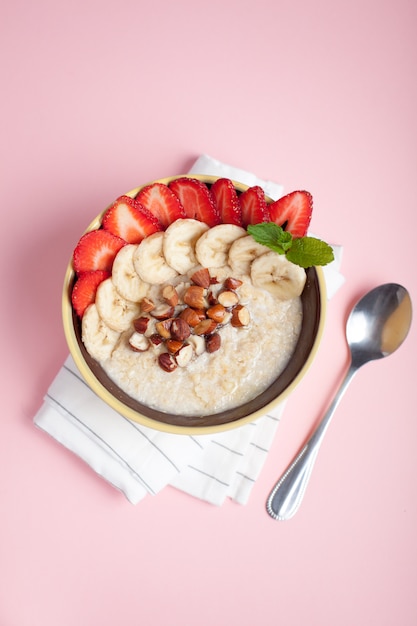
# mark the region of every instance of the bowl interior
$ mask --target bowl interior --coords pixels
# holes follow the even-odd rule
[[[106,402],[125,417],[159,430],[184,434],[197,434],[220,431],[236,427],[253,420],[270,410],[287,396],[299,382],[313,359],[321,336],[324,321],[325,303],[325,293],[324,278],[321,268],[308,268],[306,284],[301,297],[303,313],[301,332],[294,352],[286,368],[265,391],[250,401],[235,408],[211,415],[201,416],[173,415],[156,410],[133,399],[115,385],[102,368],[87,352],[81,339],[81,322],[72,309],[70,296],[75,277],[71,262],[67,268],[63,296],[63,314],[64,330],[72,357],[89,386]],[[87,230],[91,230],[99,226],[104,210],[90,225]],[[216,177],[199,176],[192,175],[209,184],[215,181]],[[248,187],[236,182],[236,187],[240,193]],[[136,188],[127,195],[135,196],[140,188]],[[177,176],[167,179],[160,179],[160,182],[168,182]]]

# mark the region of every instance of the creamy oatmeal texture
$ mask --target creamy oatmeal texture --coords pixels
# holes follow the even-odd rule
[[[214,414],[237,406],[251,400],[267,388],[283,370],[293,352],[301,330],[302,306],[300,297],[282,301],[266,291],[253,286],[249,277],[239,276],[243,283],[238,290],[240,302],[250,310],[250,322],[247,327],[237,328],[229,324],[217,330],[221,336],[221,348],[213,353],[204,352],[184,367],[178,367],[172,372],[165,372],[158,366],[157,357],[163,347],[152,345],[144,352],[134,352],[127,342],[133,330],[125,331],[109,358],[101,360],[102,367],[114,382],[131,397],[146,405],[163,412],[193,416]],[[210,273],[215,276],[230,273],[230,268],[215,268]],[[151,328],[145,333],[149,336],[153,332]]]

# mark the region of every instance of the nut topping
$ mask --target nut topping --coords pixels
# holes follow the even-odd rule
[[[178,366],[183,367],[189,364],[193,356],[193,348],[191,344],[187,344],[182,346],[175,356],[175,359]]]
[[[179,319],[183,319],[189,326],[194,327],[201,321],[201,318],[199,314],[196,310],[189,307],[185,308],[179,315]]]
[[[158,305],[150,312],[153,317],[159,320],[164,320],[172,317],[174,313],[174,307],[168,303],[162,303]]]
[[[150,299],[146,297],[144,297],[140,303],[142,313],[143,312],[148,312],[152,311],[155,307],[155,306],[154,302]]]
[[[225,281],[224,284],[225,288],[231,290],[235,290],[239,288],[243,283],[244,282],[239,279],[237,279],[232,277],[228,277]]]
[[[184,367],[197,357],[205,352],[212,354],[221,348],[221,335],[216,329],[231,323],[235,328],[247,326],[250,321],[249,309],[239,303],[239,296],[235,291],[244,283],[240,280],[232,277],[226,278],[221,286],[213,292],[209,285],[220,283],[216,278],[211,278],[208,268],[202,268],[195,271],[190,278],[193,284],[181,283],[182,287],[166,284],[161,288],[159,301],[155,302],[148,298],[143,298],[140,304],[142,313],[150,313],[141,316],[133,321],[134,331],[129,340],[132,350],[145,351],[150,345],[159,346],[164,350],[157,349],[159,366],[166,372],[172,372],[177,366]],[[155,326],[149,327],[150,321]],[[145,338],[146,331],[150,336]]]
[[[199,356],[204,353],[205,349],[205,340],[203,336],[197,335],[191,335],[188,340],[188,345],[192,345],[191,346],[195,355]]]
[[[217,303],[217,299],[211,290],[209,292],[208,290],[207,297],[208,305],[211,306],[215,305]]]
[[[244,305],[238,305],[233,308],[231,322],[232,326],[237,327],[247,326],[250,321],[250,315],[249,311]]]
[[[191,330],[189,324],[185,320],[180,317],[172,319],[172,323],[170,328],[171,336],[174,340],[183,341],[187,339],[191,335]]]
[[[168,304],[174,307],[178,304],[179,300],[178,292],[176,290],[172,285],[168,284],[163,287],[162,292],[162,297],[165,299]]]
[[[224,290],[219,293],[217,298],[219,303],[223,305],[226,308],[234,306],[239,302],[239,298],[237,294],[233,291],[229,290]]]
[[[221,336],[217,333],[213,333],[206,338],[206,348],[207,352],[212,353],[220,349],[221,343]]]
[[[193,273],[190,278],[194,283],[195,285],[200,286],[207,289],[210,285],[211,283],[211,279],[208,268],[202,268]]]
[[[163,352],[165,353],[160,354],[158,358],[158,362],[160,367],[165,371],[167,372],[171,372],[175,370],[177,368],[177,364],[173,356],[167,352]]]
[[[165,339],[171,338],[171,334],[170,330],[172,322],[172,319],[166,319],[168,320],[163,320],[158,322],[155,324],[155,328],[158,334]]]
[[[157,333],[153,333],[155,334],[150,335],[149,339],[152,343],[153,345],[157,346],[164,342],[164,338],[159,334]]]
[[[149,340],[141,333],[135,331],[130,337],[128,341],[131,349],[138,352],[142,352],[146,351],[149,347]]]
[[[203,320],[194,328],[194,333],[197,335],[204,335],[212,333],[215,329],[216,329],[217,325],[215,321],[209,318],[207,318]]]
[[[206,291],[204,287],[196,285],[191,285],[186,290],[183,297],[184,303],[192,308],[199,309],[204,309],[206,305],[205,297]]]
[[[165,344],[167,349],[170,354],[175,354],[183,347],[183,343],[184,342],[173,339],[167,339],[166,344]]]
[[[135,329],[135,331],[141,334],[145,334],[146,331],[150,320],[149,317],[141,316],[143,317],[138,318],[133,321],[133,325]]]
[[[218,303],[211,307],[207,310],[207,317],[208,317],[216,322],[221,324],[224,320],[225,318],[226,310],[224,306],[222,304]]]

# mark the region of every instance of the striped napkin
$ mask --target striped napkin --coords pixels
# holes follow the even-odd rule
[[[163,433],[135,423],[116,412],[94,394],[84,381],[72,359],[69,355],[46,393],[43,403],[34,418],[34,424],[82,459],[99,475],[123,493],[131,503],[136,504],[148,494],[155,495],[169,485],[219,507],[228,497],[241,504],[247,504],[252,489],[261,471],[272,443],[285,404],[254,422],[233,430],[213,435],[200,435],[194,436]],[[190,173],[222,176],[234,179],[249,185],[260,185],[271,198],[276,199],[283,194],[282,186],[273,182],[261,180],[252,174],[225,164],[207,155],[201,155],[191,169]],[[324,268],[329,298],[333,295],[344,281],[339,271],[342,249],[334,245],[335,261]]]

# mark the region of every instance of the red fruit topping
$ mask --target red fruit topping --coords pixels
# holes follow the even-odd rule
[[[136,197],[136,200],[158,219],[159,222],[165,229],[173,222],[178,219],[185,218],[186,214],[177,196],[171,191],[167,185],[160,183],[154,183],[142,189]]]
[[[249,188],[239,196],[239,198],[242,214],[242,224],[245,229],[248,225],[260,223],[269,220],[269,214],[264,192],[262,188],[258,186],[254,186]]]
[[[154,215],[153,215],[135,199],[133,199],[128,196],[120,196],[106,212],[102,221],[102,225],[105,230],[131,244],[137,244],[145,238],[153,233],[162,229],[161,225]]]
[[[240,205],[236,190],[231,180],[226,178],[219,178],[211,187],[210,191],[213,198],[222,223],[228,223],[242,226],[242,214]]]
[[[117,253],[127,242],[107,231],[101,229],[88,232],[81,237],[73,253],[73,266],[77,274],[88,271],[99,270],[111,271],[114,259]]]
[[[72,304],[75,311],[81,319],[87,307],[94,302],[97,289],[100,283],[111,276],[110,272],[102,270],[82,272],[78,277],[73,289],[71,296]]]
[[[182,205],[186,214],[186,217],[196,219],[205,223],[211,227],[220,223],[220,219],[213,200],[207,187],[201,180],[184,177],[176,179],[169,184],[170,189],[175,193]]]
[[[293,235],[293,237],[301,237],[306,236],[311,219],[313,204],[313,199],[311,194],[306,191],[294,191],[279,199],[269,205],[270,220],[275,222]]]

